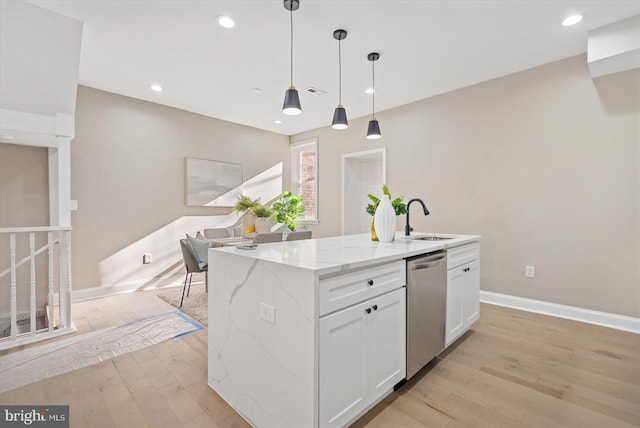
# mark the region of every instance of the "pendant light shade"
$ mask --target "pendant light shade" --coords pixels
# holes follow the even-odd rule
[[[290,64],[291,68],[290,73],[290,86],[286,91],[283,106],[283,113],[289,115],[298,115],[302,113],[300,101],[298,93],[293,83],[293,12],[299,8],[299,0],[284,0],[284,6],[286,10],[290,11]]]
[[[371,119],[368,124],[367,139],[377,139],[381,138],[381,134],[378,120],[374,119]]]
[[[339,102],[334,112],[331,128],[339,130],[348,128],[348,122],[345,108],[343,107],[341,97],[341,41],[347,37],[347,31],[342,29],[334,30],[333,37],[338,40],[339,52]]]
[[[372,88],[374,88],[374,92],[372,94],[372,117],[369,122],[367,134],[366,139],[377,139],[381,138],[381,135],[379,123],[375,117],[375,88],[376,90],[375,81],[375,63],[379,58],[381,54],[373,52],[368,54],[367,58],[372,64]]]
[[[331,127],[338,130],[344,129],[348,129],[348,122],[345,109],[342,105],[338,105],[334,111],[333,119]]]
[[[283,113],[289,115],[298,115],[302,113],[302,111],[298,92],[294,86],[290,86],[286,91],[285,96],[283,107]]]

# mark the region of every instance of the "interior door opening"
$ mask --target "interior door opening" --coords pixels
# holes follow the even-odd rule
[[[386,181],[386,148],[343,154],[342,157],[342,234],[346,235],[370,232],[371,225],[371,216],[364,210],[369,202],[368,194],[380,195],[382,191],[382,186]]]

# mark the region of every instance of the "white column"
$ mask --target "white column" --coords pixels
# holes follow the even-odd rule
[[[49,148],[49,190],[50,212],[50,224],[53,226],[71,226],[70,201],[71,197],[70,184],[70,148],[71,138],[67,137],[57,137],[58,143],[58,148]]]
[[[71,231],[65,231],[60,233],[60,264],[59,277],[60,281],[59,290],[59,305],[60,327],[63,328],[70,328],[72,323],[71,312],[71,295],[72,289],[71,266]]]
[[[70,145],[72,137],[57,136],[57,148],[49,148],[49,188],[50,222],[51,226],[71,226],[70,201],[71,196],[70,185]],[[59,268],[59,311],[60,327],[65,328],[71,327],[71,279],[70,232],[62,232],[59,236],[60,247]]]

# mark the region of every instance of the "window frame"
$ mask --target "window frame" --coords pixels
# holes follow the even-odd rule
[[[314,148],[316,153],[315,160],[315,184],[316,206],[316,213],[315,217],[307,217],[297,220],[297,223],[304,224],[319,224],[319,158],[318,137],[313,138],[290,144],[290,184],[292,193],[297,196],[300,196],[302,190],[300,169],[301,167],[299,160],[301,151],[311,148]]]

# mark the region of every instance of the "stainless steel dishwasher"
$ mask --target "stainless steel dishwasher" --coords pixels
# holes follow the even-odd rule
[[[446,292],[447,283],[446,256],[446,251],[438,251],[407,259],[407,325],[406,380],[410,379],[414,375],[445,348]]]

